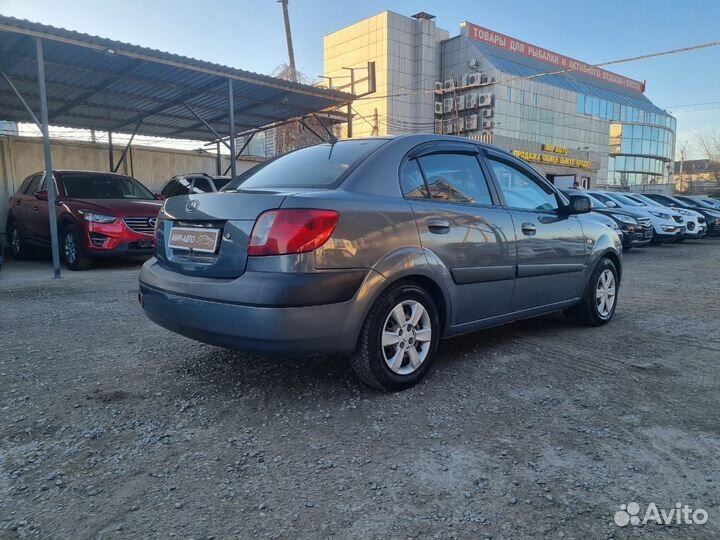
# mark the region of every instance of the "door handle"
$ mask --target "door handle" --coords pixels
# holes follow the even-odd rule
[[[38,207],[36,206],[34,206],[33,209],[34,212],[37,212],[38,211]]]
[[[535,235],[537,230],[535,225],[526,222],[521,225],[521,229],[524,234],[530,236]]]
[[[450,223],[448,220],[440,218],[432,218],[427,221],[428,228],[431,233],[440,234],[447,234],[450,229]]]

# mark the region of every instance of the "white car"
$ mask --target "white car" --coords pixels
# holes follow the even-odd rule
[[[654,230],[653,243],[676,242],[684,238],[685,232],[684,218],[678,213],[667,208],[652,208],[643,206],[619,193],[603,192],[591,191],[590,193],[611,208],[622,208],[639,212],[647,216],[651,221]]]
[[[678,206],[671,209],[681,214],[685,220],[687,238],[703,238],[707,233],[704,216],[701,213],[689,208],[682,208]],[[666,211],[667,207],[641,194],[633,193],[626,193],[625,196],[634,200],[648,207],[658,207]]]

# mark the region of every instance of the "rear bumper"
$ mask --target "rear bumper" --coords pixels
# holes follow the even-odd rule
[[[355,348],[361,325],[364,319],[368,295],[362,294],[363,285],[369,278],[378,279],[379,274],[366,271],[340,271],[305,274],[290,273],[248,272],[233,280],[191,277],[169,272],[158,265],[154,258],[143,265],[140,277],[140,300],[146,314],[155,323],[169,330],[204,343],[252,352],[287,355],[321,353],[351,353]],[[308,276],[319,276],[311,283],[307,282]],[[221,300],[219,294],[225,292]]]

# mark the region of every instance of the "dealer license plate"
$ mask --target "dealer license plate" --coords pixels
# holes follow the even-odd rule
[[[185,227],[172,227],[168,244],[171,249],[184,250],[194,252],[199,252],[214,253],[217,247],[220,231],[219,229]]]

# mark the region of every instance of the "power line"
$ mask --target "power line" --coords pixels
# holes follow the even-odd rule
[[[713,41],[707,43],[662,51],[598,63],[587,67],[602,67],[643,60],[664,56],[668,56],[718,46],[720,46],[720,41]],[[544,72],[529,75],[512,77],[502,82],[498,81],[494,82],[482,83],[475,87],[481,87],[494,85],[507,86],[508,83],[520,80],[527,80],[546,76],[559,75],[574,72],[582,72],[586,68],[576,68],[574,69],[567,69]],[[369,96],[358,98],[354,101],[369,99],[380,99],[390,97],[397,97],[435,93],[434,89],[408,93],[388,94],[384,96]]]

